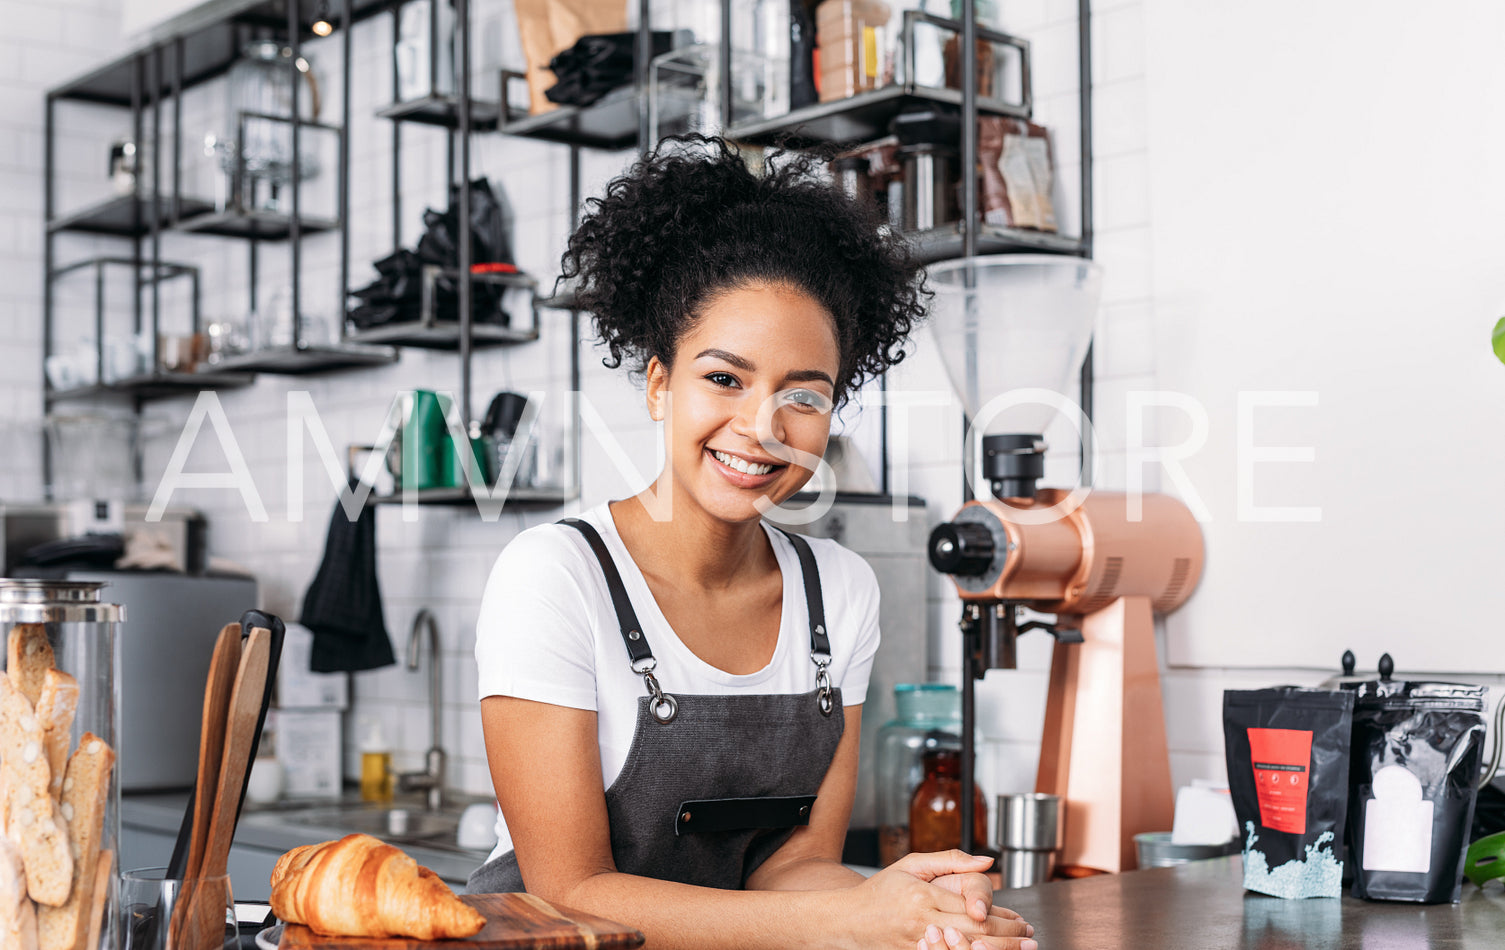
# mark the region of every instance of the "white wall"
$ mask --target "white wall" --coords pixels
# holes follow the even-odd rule
[[[35,497],[40,492],[41,347],[42,225],[43,90],[86,70],[113,54],[118,45],[118,0],[9,0],[0,6],[0,174],[0,323],[0,441],[8,447],[0,456],[0,498]],[[99,169],[103,170],[108,140],[90,149]]]
[[[1107,272],[1097,341],[1099,431],[1104,441],[1104,487],[1122,487],[1125,455],[1121,408],[1129,391],[1156,388],[1162,349],[1155,337],[1154,232],[1149,180],[1156,160],[1148,139],[1147,9],[1155,0],[1099,0],[1093,20],[1096,138],[1097,255]],[[393,391],[414,386],[441,388],[457,385],[455,357],[409,350],[395,367],[303,379],[262,377],[252,389],[224,394],[223,404],[272,518],[252,524],[238,494],[196,490],[173,499],[199,505],[209,514],[214,552],[252,567],[262,580],[266,608],[294,618],[318,560],[332,500],[311,444],[301,479],[306,487],[301,522],[286,519],[284,403],[288,390],[308,389],[336,446],[372,440]],[[0,36],[0,301],[16,330],[0,337],[0,413],[34,428],[39,420],[41,96],[43,88],[103,60],[114,37],[114,3],[34,3],[0,0],[0,18],[16,26]],[[489,786],[474,699],[475,679],[471,654],[479,593],[496,552],[520,529],[562,513],[508,514],[491,525],[464,511],[425,509],[413,524],[391,507],[378,512],[379,566],[388,623],[400,652],[417,608],[430,605],[439,617],[444,652],[445,736],[459,787],[483,793]],[[477,166],[504,184],[517,212],[519,263],[547,281],[555,273],[567,223],[567,171],[562,147],[483,136],[477,140]],[[385,252],[389,243],[385,190],[389,174],[385,127],[365,117],[387,100],[387,17],[358,26],[353,146],[353,284],[370,278],[360,263]],[[1032,633],[1020,642],[1020,670],[992,672],[981,693],[981,721],[989,743],[982,778],[990,794],[1032,787],[1049,651],[1049,639]],[[1223,688],[1320,680],[1317,670],[1281,668],[1166,670],[1164,686],[1175,780],[1222,775],[1220,699]],[[1043,120],[1063,131],[1057,147],[1064,157],[1075,154],[1075,0],[1008,3],[1008,29],[1033,39],[1037,58],[1036,92]],[[417,768],[428,737],[424,674],[396,668],[355,676],[356,713],[379,715],[398,742],[397,767]],[[929,500],[932,521],[947,516],[960,502],[960,411],[950,408],[915,412],[916,442],[907,471],[913,492]],[[545,386],[562,391],[567,379],[567,333],[559,314],[534,346],[479,355],[475,373],[476,409],[497,389]],[[654,440],[637,395],[620,373],[609,373],[587,352],[583,386],[643,475],[653,472]],[[244,307],[244,261],[239,244],[175,237],[168,253],[192,256],[216,271],[205,315],[235,315]],[[440,201],[440,135],[417,128],[406,135],[404,201],[413,240],[420,206]],[[930,627],[930,677],[955,682],[959,673],[956,600],[941,577],[931,574]],[[640,487],[620,474],[598,439],[586,439],[584,505]],[[944,388],[939,365],[920,337],[914,358],[895,371],[895,387]],[[35,460],[10,454],[0,462],[0,498],[33,495],[37,480]],[[98,119],[77,119],[75,184],[98,187],[93,156],[103,165],[104,147],[86,136]],[[311,240],[305,288],[332,287],[335,249],[330,237]],[[624,166],[629,154],[586,154],[585,189],[590,194]],[[153,404],[148,412],[175,433],[190,403],[176,400]],[[193,463],[200,470],[223,470],[225,462],[212,439],[200,438]],[[287,268],[277,247],[263,253],[264,288],[274,288]],[[1071,479],[1077,462],[1067,451],[1051,460],[1051,480]],[[337,70],[337,51],[311,48],[328,80]],[[159,470],[172,443],[158,439],[151,447],[148,466]],[[1350,160],[1342,142],[1312,143],[1335,161]],[[1070,220],[1075,198],[1066,193],[1063,217]]]

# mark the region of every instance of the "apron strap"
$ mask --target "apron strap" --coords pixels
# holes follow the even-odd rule
[[[776,529],[788,539],[795,551],[799,560],[806,597],[811,643],[811,659],[817,669],[818,702],[822,713],[829,716],[834,708],[834,698],[828,671],[832,658],[829,639],[826,632],[823,599],[818,567],[812,549],[805,538],[775,525]]]
[[[601,536],[592,525],[578,518],[566,518],[557,523],[577,529],[585,538],[602,568],[618,621],[622,638],[630,658],[632,670],[642,676],[650,694],[650,708],[656,720],[664,723],[672,721],[677,713],[677,702],[673,696],[662,691],[653,673],[656,663],[614,561]]]

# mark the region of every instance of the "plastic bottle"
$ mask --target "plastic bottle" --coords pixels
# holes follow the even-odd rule
[[[393,788],[390,748],[385,740],[379,720],[372,718],[367,720],[367,730],[362,743],[360,792],[362,801],[386,803],[393,799]]]

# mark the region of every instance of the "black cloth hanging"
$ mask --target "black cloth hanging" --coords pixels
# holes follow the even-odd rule
[[[337,498],[328,530],[323,559],[304,597],[300,622],[314,633],[310,669],[315,672],[355,672],[390,666],[396,661],[384,617],[376,569],[376,526],[374,506],[366,505],[356,519],[350,521]],[[359,484],[352,478],[352,491]]]

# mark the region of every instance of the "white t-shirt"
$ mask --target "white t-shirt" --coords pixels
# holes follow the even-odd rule
[[[632,671],[603,572],[585,537],[574,527],[550,523],[521,532],[500,554],[491,572],[480,606],[476,646],[480,697],[509,696],[597,712],[603,783],[608,789],[623,768],[635,727],[639,699],[648,694],[642,677]],[[787,537],[765,525],[783,576],[782,616],[774,656],[764,669],[744,675],[728,673],[701,660],[674,634],[622,541],[604,503],[580,516],[599,531],[619,572],[657,665],[655,675],[664,691],[671,694],[799,694],[815,689],[816,668],[810,658],[810,636],[804,584],[797,555]],[[809,538],[819,570],[832,661],[828,672],[847,706],[864,702],[872,663],[879,644],[879,589],[872,568],[859,556],[829,539]],[[512,848],[503,816],[498,818],[496,857]]]

